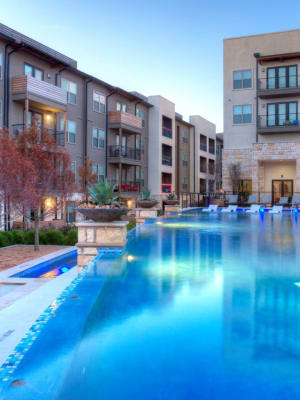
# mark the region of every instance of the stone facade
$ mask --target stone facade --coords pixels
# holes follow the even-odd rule
[[[224,150],[223,157],[223,187],[225,191],[232,191],[232,186],[229,174],[229,165],[232,163],[241,163],[241,179],[252,179],[252,192],[262,192],[266,191],[265,186],[266,184],[264,171],[269,162],[295,161],[296,177],[294,184],[294,192],[300,192],[300,142],[278,142],[276,143],[259,143],[253,144],[251,149],[242,149]]]

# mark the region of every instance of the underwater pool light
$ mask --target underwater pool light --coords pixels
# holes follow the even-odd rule
[[[131,255],[128,255],[127,260],[130,262],[134,261],[135,257]]]
[[[260,207],[259,211],[262,212],[266,211],[265,210],[264,207]]]
[[[154,224],[158,225],[162,225],[164,223],[160,221],[159,221]]]
[[[298,208],[296,208],[292,211],[294,211],[294,213],[298,213]]]

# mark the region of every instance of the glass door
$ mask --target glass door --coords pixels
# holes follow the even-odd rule
[[[122,136],[122,156],[126,157],[127,151],[127,138],[126,136]]]
[[[272,183],[272,191],[273,203],[277,203],[280,199],[282,197],[287,197],[290,202],[293,195],[293,180],[273,180]]]
[[[267,126],[275,126],[276,124],[276,115],[275,104],[268,104],[267,109]]]

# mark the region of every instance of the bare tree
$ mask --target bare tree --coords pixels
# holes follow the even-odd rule
[[[241,178],[241,164],[239,163],[231,163],[229,166],[229,174],[231,179],[232,185],[232,189],[234,194],[236,194],[238,193],[239,185]]]

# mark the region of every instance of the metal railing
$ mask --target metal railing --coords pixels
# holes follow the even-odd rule
[[[203,152],[207,152],[207,144],[205,143],[200,143],[200,150],[205,151]]]
[[[189,193],[181,192],[179,195],[180,203],[183,208],[188,207],[202,207],[214,202],[219,203],[220,206],[225,206],[229,204],[235,204],[242,207],[248,207],[252,204],[260,204],[264,206],[270,206],[278,204],[289,207],[300,206],[300,192],[284,192],[286,193],[268,192],[263,191],[250,193],[244,192],[235,193],[228,191],[220,193],[212,192],[213,193],[205,192],[193,192]]]
[[[258,89],[261,90],[270,90],[291,89],[295,89],[300,87],[300,80],[298,75],[285,75],[287,76],[277,77],[273,77],[259,78],[258,81]]]
[[[300,124],[300,117],[299,113],[290,113],[289,115],[285,114],[277,114],[259,115],[258,118],[258,125],[260,128],[285,127],[289,128],[293,126],[299,126]]]
[[[132,148],[125,146],[121,146],[118,145],[114,146],[109,146],[108,149],[108,156],[110,157],[121,158],[119,157],[135,160],[141,160],[141,151],[140,149]]]
[[[118,192],[140,192],[142,189],[144,185],[144,181],[143,180],[127,181],[122,181],[120,182],[116,180],[110,180],[110,183],[116,185],[115,191]]]
[[[163,155],[162,156],[162,165],[172,166],[172,158],[171,156]]]
[[[162,130],[162,135],[169,138],[172,138],[172,130],[171,128],[163,127]]]
[[[41,128],[43,127],[39,128],[41,132],[44,129],[53,136],[57,144],[61,146],[64,146],[65,142],[65,136],[63,131],[59,131],[54,129],[47,128]],[[25,125],[23,124],[14,124],[10,127],[12,128],[12,132],[17,138],[25,129]]]

